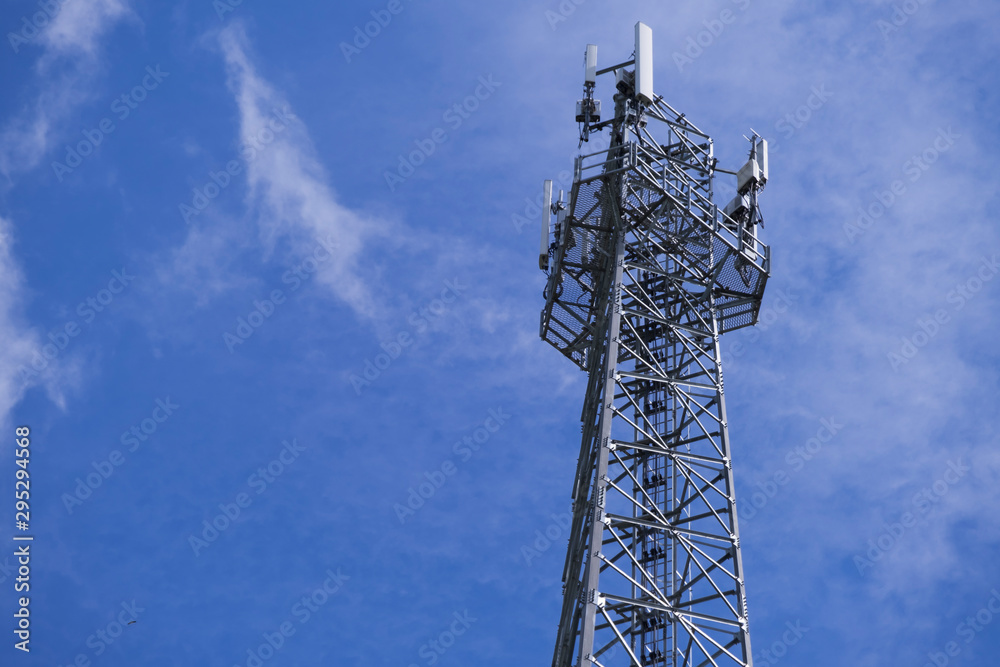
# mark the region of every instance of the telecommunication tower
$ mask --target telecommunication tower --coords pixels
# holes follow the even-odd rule
[[[711,138],[653,92],[652,34],[648,25],[635,26],[635,52],[630,60],[598,71],[596,45],[586,46],[584,97],[576,106],[582,146],[594,132],[610,132],[609,149],[577,157],[569,200],[553,202],[552,182],[546,180],[539,267],[548,274],[539,334],[589,374],[582,415],[582,445],[572,492],[573,519],[563,577],[564,597],[552,667],[752,665],[748,620],[721,363],[720,334],[755,324],[770,269],[770,249],[757,238],[762,221],[756,200],[768,176],[767,142],[752,134],[748,161],[735,173],[717,168]],[[736,177],[737,196],[721,210],[713,201],[713,177],[717,171]],[[614,110],[605,121],[594,95],[598,76],[609,74],[615,79]]]

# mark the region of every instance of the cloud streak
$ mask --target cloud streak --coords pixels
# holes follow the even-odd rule
[[[360,275],[358,259],[367,238],[378,231],[375,221],[348,209],[337,202],[303,123],[295,117],[286,101],[257,71],[251,59],[247,38],[242,24],[234,23],[220,33],[219,41],[227,67],[227,81],[237,103],[240,121],[240,141],[247,146],[266,144],[247,166],[248,202],[258,216],[261,236],[270,255],[279,239],[289,240],[295,250],[305,250],[318,239],[335,238],[337,257],[318,274],[318,279],[358,314],[367,318],[375,317],[378,309],[373,301],[370,287]],[[289,126],[286,131],[275,132],[276,114]]]
[[[76,0],[66,3],[38,38],[43,50],[36,63],[36,91],[18,114],[7,122],[0,132],[0,172],[9,179],[15,174],[33,169],[42,161],[62,132],[62,127],[78,108],[92,99],[93,82],[100,73],[99,40],[121,20],[132,15],[127,0]]]
[[[97,58],[100,39],[118,22],[131,14],[127,0],[76,0],[64,4],[38,38],[42,52],[35,64],[36,88],[31,101],[0,130],[0,172],[9,179],[15,174],[32,169],[42,161],[61,132],[61,128],[77,109],[92,97],[90,90],[101,69]],[[46,357],[44,342],[38,332],[27,323],[22,315],[25,280],[13,250],[13,223],[0,217],[0,336],[5,341],[0,356],[0,424],[8,424],[13,409],[29,388],[40,380],[46,385],[49,396],[60,408],[65,406],[60,386],[77,374],[75,364]]]
[[[131,14],[127,0],[77,0],[65,4],[41,36],[41,40],[45,45],[47,51],[41,62],[47,64],[47,59],[69,54],[80,55],[89,58],[96,58],[99,39],[120,20]]]
[[[32,358],[40,354],[41,347],[39,334],[26,325],[21,314],[24,279],[13,254],[13,238],[11,234],[11,223],[0,217],[0,338],[5,342],[0,348],[0,425],[6,426],[9,422],[11,410],[22,398],[28,386],[20,377],[20,367],[30,368]]]

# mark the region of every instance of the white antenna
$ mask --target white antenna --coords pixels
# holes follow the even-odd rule
[[[768,179],[768,142],[753,130],[753,137],[745,137],[751,144],[750,155],[746,163],[737,173],[737,190],[742,194],[746,194],[752,186],[762,190]]]
[[[545,180],[543,186],[543,199],[541,229],[541,238],[539,260],[539,268],[545,272],[548,268],[548,251],[549,223],[551,214],[553,182],[552,180]]]
[[[759,138],[755,146],[756,158],[760,168],[762,182],[765,183],[768,179],[768,144],[766,139]]]
[[[634,88],[636,97],[645,104],[652,104],[655,98],[653,87],[653,59],[652,32],[650,27],[639,21],[635,27],[635,77]]]
[[[597,60],[597,46],[589,43],[586,48],[585,63],[585,84],[592,86],[596,84]]]
[[[601,114],[601,103],[593,97],[596,85],[597,69],[597,45],[587,44],[585,56],[585,73],[584,98],[576,103],[576,121],[581,124],[580,131],[580,140],[579,147],[584,142],[589,140],[591,125],[599,123]]]

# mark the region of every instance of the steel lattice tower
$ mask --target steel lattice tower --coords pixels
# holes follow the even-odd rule
[[[749,160],[738,173],[717,169],[711,138],[652,92],[651,31],[641,23],[636,25],[636,50],[631,60],[597,72],[595,46],[587,46],[585,94],[577,109],[582,142],[593,132],[611,131],[609,149],[577,158],[569,202],[552,202],[551,181],[547,181],[540,265],[548,274],[540,336],[575,362],[589,377],[582,415],[582,445],[572,492],[573,520],[564,572],[564,599],[552,667],[751,665],[752,661],[720,353],[720,334],[755,324],[769,271],[769,248],[758,240],[757,194],[767,179],[766,142],[753,135]],[[614,118],[602,122],[594,94],[598,74],[615,76]],[[737,176],[737,197],[722,211],[713,201],[713,175],[718,171]],[[557,216],[553,229],[548,211]]]

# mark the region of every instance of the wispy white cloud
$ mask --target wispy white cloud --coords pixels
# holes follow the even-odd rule
[[[29,373],[22,373],[22,369],[32,369],[32,359],[40,358],[42,346],[38,332],[29,327],[23,315],[24,278],[15,259],[13,248],[12,224],[0,217],[0,337],[3,341],[0,351],[0,425],[6,426],[9,422],[12,408],[20,401],[31,382],[26,380]],[[43,376],[51,379],[52,373],[50,368]]]
[[[213,207],[194,216],[184,245],[153,260],[159,267],[157,285],[197,292],[200,307],[226,293],[250,285],[257,278],[238,266],[248,253],[257,253],[273,268],[297,266],[321,242],[333,241],[334,261],[322,261],[313,281],[352,309],[372,330],[378,340],[393,338],[409,325],[406,319],[440,292],[444,280],[467,282],[467,277],[497,261],[497,250],[465,238],[450,236],[434,229],[412,229],[399,220],[393,210],[356,210],[342,205],[304,124],[287,98],[261,74],[243,25],[237,21],[212,37],[219,46],[226,65],[226,78],[238,111],[237,143],[245,168],[237,178],[246,180],[245,213],[232,218]],[[489,331],[503,326],[508,316],[496,302],[474,289],[461,299],[460,309],[474,312],[472,327]],[[448,330],[452,343],[463,344],[464,327],[455,327],[449,318],[439,318],[430,324],[431,331]],[[404,284],[389,285],[403,266],[416,266]],[[255,225],[256,243],[250,241],[247,221]]]
[[[219,42],[227,65],[228,83],[237,103],[240,120],[240,141],[247,145],[260,147],[247,169],[248,201],[258,215],[261,237],[270,253],[279,240],[286,240],[299,249],[304,249],[321,239],[334,238],[337,253],[334,261],[326,264],[318,278],[358,314],[369,318],[375,316],[379,308],[372,296],[372,289],[359,270],[359,256],[367,239],[378,233],[378,221],[337,203],[304,125],[294,114],[284,97],[258,74],[249,54],[248,41],[242,24],[234,23],[220,33]]]
[[[30,101],[0,129],[0,172],[9,179],[16,173],[34,168],[43,160],[74,111],[91,98],[91,85],[101,68],[97,58],[99,40],[121,19],[131,14],[127,0],[74,0],[65,3],[39,37],[42,50],[35,67],[37,90],[29,94]],[[5,341],[0,354],[0,423],[7,423],[13,408],[21,399],[28,388],[39,383],[44,384],[51,399],[60,407],[64,407],[63,388],[76,383],[79,377],[79,363],[69,358],[54,359],[45,357],[45,341],[26,321],[22,315],[25,280],[11,248],[13,227],[10,221],[0,219],[0,337]]]
[[[9,179],[16,173],[32,169],[40,163],[64,130],[63,126],[76,109],[93,98],[93,81],[100,73],[102,66],[98,57],[100,39],[121,20],[133,15],[126,0],[73,0],[65,3],[39,37],[42,50],[35,66],[37,91],[30,95],[22,110],[0,129],[0,172]]]
[[[98,41],[116,22],[132,14],[127,0],[73,0],[65,3],[54,19],[40,37],[47,51],[42,62],[63,55],[80,55],[92,58],[97,55]]]
[[[215,215],[210,226],[193,226],[181,246],[166,249],[163,258],[149,260],[155,268],[158,285],[169,285],[173,288],[195,295],[197,307],[204,307],[215,298],[234,289],[246,286],[253,282],[235,267],[241,253],[249,247],[245,235],[239,235],[239,222]]]

